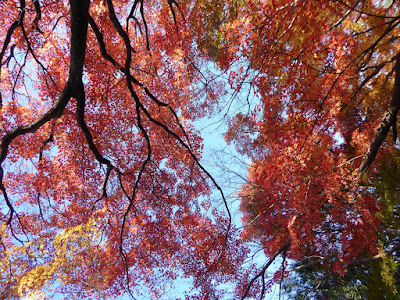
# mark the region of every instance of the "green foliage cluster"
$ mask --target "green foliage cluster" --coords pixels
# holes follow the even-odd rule
[[[343,299],[360,300],[365,299],[369,300],[382,299],[392,300],[399,299],[398,291],[400,286],[398,267],[398,257],[387,257],[380,261],[374,261],[370,263],[362,265],[353,265],[348,268],[345,274],[341,275],[334,273],[329,270],[325,269],[306,268],[296,272],[286,279],[283,286],[286,294],[289,299],[304,300],[309,299],[328,300]]]
[[[399,183],[400,175],[400,150],[395,149],[396,153],[381,164],[378,174],[372,180],[372,185],[375,189],[376,196],[379,200],[381,204],[381,210],[379,214],[380,218],[386,226],[389,226],[394,229],[400,229],[400,217],[398,209],[400,204],[400,187]]]

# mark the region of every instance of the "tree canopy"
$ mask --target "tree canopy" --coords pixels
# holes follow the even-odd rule
[[[119,295],[159,298],[174,281],[184,278],[191,279],[191,288],[183,297],[195,299],[263,298],[271,284],[282,283],[291,271],[312,268],[335,283],[337,278],[355,273],[367,274],[353,285],[368,282],[371,273],[385,274],[387,290],[396,296],[397,251],[400,247],[399,200],[399,145],[397,141],[397,115],[400,109],[400,4],[395,1],[361,0],[196,0],[141,0],[127,1],[97,0],[1,1],[0,90],[0,186],[1,298],[36,296],[50,297],[54,291],[80,299],[94,297],[114,298]],[[194,123],[240,100],[256,102],[246,110],[229,112],[224,119],[229,126],[224,139],[250,162],[247,181],[238,192],[243,224],[233,224],[231,205],[218,181],[202,163],[202,137]],[[261,267],[251,261],[256,243],[268,259]],[[271,278],[267,278],[266,272],[279,257],[282,264]],[[303,284],[312,286],[312,275],[300,278]],[[218,202],[211,199],[212,191],[218,191]]]

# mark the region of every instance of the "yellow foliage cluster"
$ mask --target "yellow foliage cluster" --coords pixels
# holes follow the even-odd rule
[[[83,253],[87,252],[87,256],[91,257],[92,246],[99,246],[102,233],[96,220],[92,218],[88,222],[72,227],[63,230],[51,238],[45,238],[35,237],[30,241],[21,246],[8,247],[3,254],[0,264],[0,274],[3,274],[0,283],[3,287],[11,287],[8,297],[21,297],[26,296],[30,299],[41,298],[45,297],[43,290],[50,291],[55,290],[57,285],[67,283],[71,283],[70,276],[74,271],[84,267],[85,263]],[[3,241],[10,240],[9,234],[6,230],[6,226],[2,225],[0,232],[0,236]]]

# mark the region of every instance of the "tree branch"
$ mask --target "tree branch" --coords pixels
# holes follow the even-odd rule
[[[379,149],[386,138],[389,131],[392,126],[396,126],[397,115],[400,109],[400,58],[399,53],[398,55],[394,69],[395,71],[395,77],[394,90],[393,94],[392,99],[387,109],[387,111],[384,115],[376,132],[370,144],[366,155],[358,170],[361,177],[367,170],[372,163],[374,161]]]
[[[290,246],[291,242],[289,239],[279,250],[275,252],[268,262],[266,263],[258,274],[254,276],[248,285],[247,289],[246,290],[241,299],[244,300],[248,294],[253,283],[260,277],[262,277],[264,280],[265,273],[268,268],[275,260],[281,253],[285,253],[288,249]],[[263,287],[262,294],[261,299],[263,295],[265,292],[264,284]]]
[[[86,46],[86,38],[88,23],[88,18],[89,0],[70,0],[71,12],[71,28],[70,51],[71,56],[69,72],[69,76],[66,85],[52,108],[45,113],[40,117],[30,124],[18,127],[8,133],[1,139],[0,146],[0,189],[2,190],[6,203],[10,210],[10,218],[6,224],[10,224],[12,216],[15,211],[7,195],[3,181],[4,175],[4,171],[2,164],[6,158],[10,144],[19,136],[29,133],[34,133],[50,120],[56,118],[60,118],[71,97],[79,97],[83,88],[82,77]],[[10,39],[13,31],[9,30],[10,34]]]

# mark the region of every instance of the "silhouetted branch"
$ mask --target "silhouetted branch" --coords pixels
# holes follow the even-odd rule
[[[7,222],[9,225],[15,211],[8,196],[3,182],[4,174],[4,170],[2,164],[5,160],[7,156],[10,144],[19,136],[29,133],[34,133],[50,120],[61,117],[65,108],[71,97],[79,96],[83,88],[82,77],[86,45],[87,20],[88,16],[89,0],[71,0],[71,44],[70,51],[71,55],[69,76],[66,85],[52,108],[45,113],[40,117],[30,124],[18,127],[9,132],[1,139],[0,146],[0,189],[10,210],[10,217]],[[13,32],[9,30],[10,35],[10,39]],[[21,22],[23,15],[20,15]],[[24,39],[28,42],[27,38]]]
[[[254,283],[259,277],[262,277],[263,281],[263,285],[262,292],[260,299],[262,299],[264,295],[265,291],[265,285],[264,281],[265,273],[266,271],[269,267],[281,253],[285,253],[288,249],[290,247],[291,241],[289,240],[277,251],[273,254],[269,261],[264,265],[260,272],[255,275],[252,279],[248,285],[246,290],[241,299],[244,300],[247,296],[249,292],[251,287]]]

